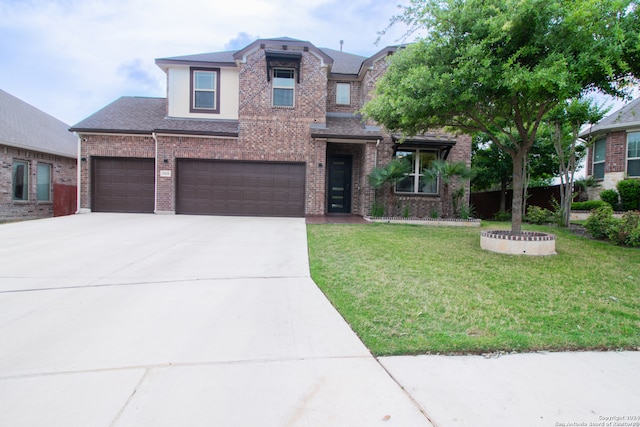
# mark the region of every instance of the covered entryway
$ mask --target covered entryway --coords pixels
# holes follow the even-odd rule
[[[177,159],[177,170],[176,213],[185,214],[257,216],[304,217],[305,185],[305,164],[297,163],[255,162],[186,159]]]
[[[141,158],[92,158],[92,212],[154,213],[155,200],[155,159]]]

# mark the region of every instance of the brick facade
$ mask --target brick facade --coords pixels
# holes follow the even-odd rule
[[[76,159],[7,146],[0,144],[0,220],[8,220],[30,218],[40,218],[53,217],[54,184],[59,184],[71,186],[76,186],[77,176]],[[29,164],[29,178],[28,201],[13,201],[12,188],[13,179],[12,175],[13,165],[14,160],[24,161]],[[37,166],[40,163],[51,165],[51,201],[38,201],[36,196],[37,174]]]
[[[599,187],[592,189],[588,189],[589,199],[599,199],[599,192],[605,189],[616,189],[617,182],[624,179],[626,174],[627,136],[627,131],[615,131],[606,133],[604,177]],[[593,174],[593,150],[590,146],[586,160],[586,173],[588,177]]]
[[[367,65],[369,69],[356,79],[333,78],[329,76],[327,65],[319,55],[307,46],[295,45],[284,49],[291,58],[299,57],[299,63],[294,59],[288,61],[284,55],[273,66],[300,69],[295,78],[294,107],[273,107],[272,102],[272,86],[267,75],[268,52],[273,52],[274,45],[244,52],[243,61],[236,61],[239,79],[238,137],[218,137],[189,135],[188,130],[181,135],[156,132],[145,135],[109,135],[105,133],[81,132],[82,144],[81,165],[82,169],[81,202],[82,209],[91,209],[91,157],[156,157],[156,212],[173,213],[176,209],[176,167],[178,159],[206,159],[305,163],[306,168],[305,197],[305,215],[322,215],[327,213],[327,155],[339,154],[352,156],[352,189],[351,212],[360,215],[369,215],[375,194],[368,182],[367,176],[375,166],[384,166],[394,156],[394,146],[390,135],[374,138],[349,136],[348,142],[336,137],[312,137],[312,127],[327,125],[327,113],[337,113],[348,117],[357,112],[369,98],[376,82],[386,69],[387,64],[385,55]],[[403,202],[411,205],[412,215],[425,216],[440,203],[439,197],[409,196]],[[459,137],[448,159],[470,161],[471,142],[469,137]],[[336,85],[339,81],[351,83],[350,105],[336,105]]]

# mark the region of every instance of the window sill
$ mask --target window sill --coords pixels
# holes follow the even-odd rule
[[[430,198],[440,197],[440,194],[434,193],[412,193],[398,192],[393,193],[397,196],[416,197],[432,197]]]

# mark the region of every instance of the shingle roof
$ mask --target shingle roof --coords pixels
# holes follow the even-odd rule
[[[174,133],[188,133],[200,135],[225,136],[238,136],[238,120],[188,119],[166,117],[166,98],[122,97],[72,127],[71,130],[79,132],[132,133],[149,134],[153,132]]]
[[[378,139],[383,137],[379,126],[366,126],[361,116],[348,114],[334,113],[328,113],[326,117],[326,124],[311,124],[311,137],[331,138],[354,139]]]
[[[164,58],[157,59],[156,62],[160,64],[164,62],[200,62],[223,63],[227,63],[235,65],[233,54],[237,51],[223,51],[219,52],[213,52],[197,54],[186,55],[174,57]]]
[[[357,75],[367,57],[328,48],[319,48],[317,49],[334,60],[331,70],[332,74],[348,74]],[[226,64],[231,66],[235,65],[234,55],[242,50],[227,51],[203,53],[156,59],[156,62],[159,66],[171,63],[182,62],[205,63]],[[263,40],[272,42],[309,43],[299,40],[286,37],[281,37],[277,38]]]
[[[40,152],[73,158],[77,158],[77,138],[68,131],[68,125],[0,89],[0,144],[22,148]]]
[[[367,58],[362,56],[344,52],[328,48],[320,48],[324,53],[331,57],[334,61],[331,70],[332,73],[339,74],[358,74],[363,63]]]
[[[580,135],[580,137],[586,136],[590,134],[619,129],[624,129],[636,127],[640,127],[640,97],[609,115],[593,126],[586,128]]]

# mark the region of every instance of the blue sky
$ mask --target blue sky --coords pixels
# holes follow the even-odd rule
[[[240,49],[257,38],[286,36],[309,41],[319,47],[339,48],[339,41],[344,39],[344,51],[369,56],[387,45],[398,44],[404,29],[397,26],[376,45],[377,34],[387,26],[391,17],[399,12],[397,0],[235,0],[230,2],[203,0],[0,0],[0,88],[68,124],[73,125],[121,96],[165,96],[165,75],[153,62],[158,58],[226,50]]]

